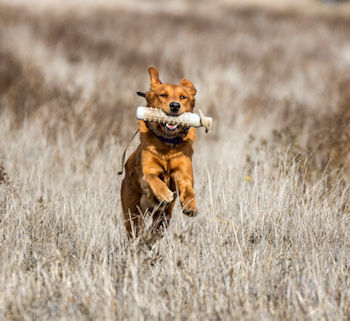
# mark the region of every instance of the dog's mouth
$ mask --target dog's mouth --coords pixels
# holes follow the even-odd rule
[[[173,124],[166,123],[162,124],[162,127],[167,130],[170,131],[175,131],[178,127],[178,125],[177,124]]]
[[[147,126],[152,133],[156,135],[159,139],[164,140],[165,138],[165,141],[171,139],[171,140],[176,139],[176,141],[180,141],[181,139],[185,138],[188,133],[189,129],[189,127],[177,124],[163,123],[149,122]]]

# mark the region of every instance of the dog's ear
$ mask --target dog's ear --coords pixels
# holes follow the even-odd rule
[[[154,67],[149,67],[148,70],[150,76],[151,82],[151,87],[152,91],[156,87],[161,84],[161,82],[159,78],[159,74],[158,70]]]
[[[191,94],[192,95],[194,96],[195,95],[197,91],[191,81],[187,79],[183,79],[180,84],[183,86],[188,87]]]

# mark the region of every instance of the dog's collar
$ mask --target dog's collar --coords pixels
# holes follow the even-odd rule
[[[179,144],[183,142],[183,138],[178,136],[173,138],[169,138],[156,135],[156,136],[159,140],[163,142],[168,143],[175,145]]]

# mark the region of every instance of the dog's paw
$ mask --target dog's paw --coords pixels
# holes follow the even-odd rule
[[[197,208],[183,208],[183,213],[188,216],[191,217],[196,217],[198,215],[198,211]]]
[[[167,191],[163,193],[161,193],[157,195],[157,200],[158,198],[159,202],[169,204],[167,203],[171,203],[174,199],[174,193],[169,190],[170,191]]]
[[[196,204],[196,199],[194,195],[189,195],[188,197],[181,201],[181,203],[182,209],[184,214],[191,217],[194,217],[198,215],[198,210]]]
[[[193,201],[183,204],[185,203],[181,203],[182,209],[184,214],[190,217],[194,217],[198,215],[198,210],[196,206],[195,201],[191,200]]]

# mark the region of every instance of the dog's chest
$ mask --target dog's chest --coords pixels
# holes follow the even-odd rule
[[[162,152],[163,153],[154,153],[155,159],[156,157],[156,161],[155,163],[162,168],[162,170],[159,176],[160,179],[165,182],[165,183],[169,188],[171,184],[171,174],[173,169],[172,166],[174,159],[175,159],[181,155],[181,153],[177,151],[173,150],[169,151],[171,152],[166,153]]]
[[[160,175],[160,179],[164,181],[165,184],[169,187],[170,187],[171,176],[170,175],[170,169],[165,169],[163,173]]]

